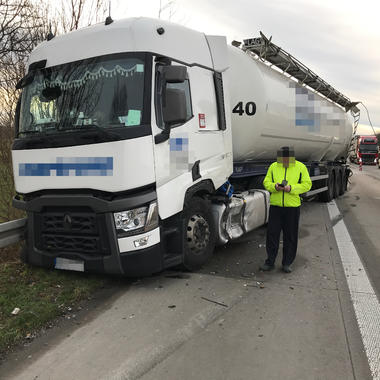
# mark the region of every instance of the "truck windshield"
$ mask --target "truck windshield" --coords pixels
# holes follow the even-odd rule
[[[53,67],[37,71],[31,84],[24,88],[22,96],[18,137],[23,138],[52,134],[66,134],[70,132],[92,130],[106,132],[133,129],[142,126],[144,119],[144,85],[145,61],[143,57],[137,57],[114,55],[114,56],[95,58]]]
[[[359,149],[361,153],[377,153],[378,149],[377,145],[375,144],[360,144]]]

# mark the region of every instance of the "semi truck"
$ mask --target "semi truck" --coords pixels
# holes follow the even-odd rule
[[[16,135],[12,150],[16,193],[13,204],[27,213],[26,243],[21,255],[29,264],[51,268],[135,276],[148,275],[176,265],[194,271],[210,258],[216,245],[225,244],[266,223],[268,217],[269,193],[263,189],[262,181],[279,148],[290,145],[295,151],[296,158],[307,165],[313,185],[304,198],[318,197],[323,201],[329,201],[345,192],[350,169],[346,161],[352,136],[351,117],[355,104],[295,58],[263,35],[228,45],[225,36],[212,36],[169,22],[142,17],[115,21],[109,18],[105,22],[44,41],[31,53],[27,75],[16,85],[22,91],[16,112]]]
[[[363,164],[369,164],[376,165],[378,161],[378,140],[376,135],[355,135],[352,153],[350,157],[351,162],[358,164],[361,162]]]

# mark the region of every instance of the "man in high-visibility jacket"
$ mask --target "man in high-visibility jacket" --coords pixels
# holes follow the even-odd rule
[[[298,232],[301,200],[299,195],[310,190],[312,185],[308,171],[304,164],[295,160],[294,150],[288,147],[282,147],[277,154],[277,161],[270,165],[263,183],[264,187],[271,193],[270,200],[270,205],[266,244],[267,258],[264,265],[259,266],[261,270],[266,271],[273,270],[279,247],[279,242],[281,230],[283,231],[283,249],[282,268],[285,273],[289,273],[292,271],[291,266],[296,256],[298,240]]]

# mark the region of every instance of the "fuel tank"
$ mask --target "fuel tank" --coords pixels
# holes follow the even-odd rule
[[[297,160],[308,161],[336,160],[347,155],[353,130],[351,118],[343,108],[303,86],[261,61],[253,58],[239,48],[228,46],[230,65],[226,73],[229,88],[232,116],[233,157],[235,162],[248,161],[275,160],[278,149],[283,146],[290,146],[294,148]]]

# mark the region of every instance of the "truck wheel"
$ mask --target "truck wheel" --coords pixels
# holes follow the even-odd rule
[[[343,195],[347,189],[347,180],[346,176],[347,176],[345,167],[341,171],[341,191],[340,195]]]
[[[320,200],[324,202],[330,202],[334,197],[334,190],[335,178],[335,174],[333,170],[332,170],[328,172],[329,176],[327,183],[327,185],[328,189],[320,194]]]
[[[343,176],[343,171],[340,169],[339,168],[336,172],[336,188],[335,190],[336,194],[336,198],[339,196],[343,195],[344,191]]]
[[[209,202],[199,197],[194,197],[189,201],[187,206],[184,211],[184,252],[183,267],[187,270],[194,270],[198,269],[211,258],[215,245],[215,232],[214,223]]]
[[[339,169],[333,171],[334,175],[334,182],[333,197],[334,199],[339,197],[340,178],[339,175]]]

